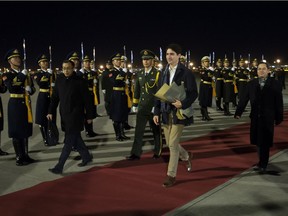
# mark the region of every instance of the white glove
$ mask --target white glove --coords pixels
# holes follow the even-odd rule
[[[98,83],[97,79],[93,79],[93,83],[96,84]]]
[[[154,107],[152,107],[151,113],[155,114],[154,113]]]
[[[127,78],[125,82],[128,86],[129,84],[130,83],[128,79]]]
[[[31,91],[31,87],[27,85],[25,88],[26,91],[30,93]]]
[[[55,85],[54,81],[53,83],[52,81],[51,86],[54,87]]]
[[[235,67],[232,67],[231,70],[234,71],[235,71]]]
[[[208,69],[212,71],[214,71],[214,69],[211,65]]]
[[[48,68],[47,71],[48,73],[52,74],[53,73],[52,69]]]
[[[81,67],[80,72],[85,73],[84,69],[82,68]]]
[[[126,73],[127,72],[127,68],[123,68],[122,70]]]
[[[106,94],[106,90],[104,89],[102,90],[103,94]]]
[[[134,106],[132,106],[131,110],[133,113],[137,113],[138,111],[138,107]]]
[[[20,72],[23,73],[25,75],[27,75],[28,72],[27,69],[24,69]]]

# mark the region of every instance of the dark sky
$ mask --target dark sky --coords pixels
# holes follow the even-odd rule
[[[184,51],[191,50],[191,60],[199,64],[201,57],[214,51],[217,58],[223,58],[226,53],[228,58],[232,58],[232,52],[236,53],[237,58],[241,55],[246,58],[249,52],[252,58],[260,59],[263,53],[267,60],[271,62],[280,57],[283,63],[288,63],[287,53],[288,49],[288,20],[287,16],[288,2],[213,2],[186,2],[166,2],[162,1],[156,2],[151,1],[145,2],[96,2],[74,2],[65,1],[61,2],[0,2],[0,67],[8,65],[3,61],[5,53],[12,48],[19,48],[22,52],[22,39],[26,38],[27,58],[27,65],[31,67],[37,67],[35,58],[42,53],[48,53],[48,46],[52,44],[54,67],[59,67],[61,62],[71,50],[80,51],[80,45],[83,41],[85,54],[92,56],[92,48],[96,46],[96,58],[97,64],[102,64],[112,55],[117,52],[123,52],[123,46],[126,45],[126,50],[129,58],[131,49],[134,53],[134,62],[139,63],[139,53],[142,49],[147,48],[153,50],[158,56],[160,45],[163,49],[171,42],[179,43]]]

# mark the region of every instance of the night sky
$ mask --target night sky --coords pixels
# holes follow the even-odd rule
[[[4,60],[5,53],[12,48],[19,48],[22,52],[22,39],[26,38],[27,58],[27,67],[37,67],[36,58],[39,54],[44,53],[48,54],[48,46],[52,46],[53,67],[60,67],[62,61],[70,51],[75,50],[80,53],[80,43],[84,42],[84,52],[92,57],[92,52],[94,45],[96,49],[96,59],[97,65],[103,64],[110,56],[117,52],[122,52],[125,44],[128,58],[130,58],[130,51],[133,50],[135,63],[141,66],[139,52],[145,48],[149,49],[159,55],[159,47],[165,48],[169,43],[177,43],[181,45],[184,51],[191,50],[191,61],[199,64],[201,57],[214,51],[217,58],[223,58],[225,54],[231,59],[234,51],[238,60],[240,55],[246,59],[249,52],[252,58],[260,59],[263,53],[266,60],[271,63],[279,57],[283,63],[288,64],[288,58],[287,54],[288,48],[288,20],[287,16],[288,8],[288,2],[206,2],[186,2],[166,2],[162,1],[156,2],[96,2],[74,2],[64,1],[62,2],[0,2],[0,67],[9,66]]]

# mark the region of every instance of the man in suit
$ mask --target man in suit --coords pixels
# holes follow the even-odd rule
[[[179,158],[184,161],[187,161],[187,171],[191,172],[192,168],[192,153],[185,150],[180,144],[180,139],[184,126],[193,123],[193,116],[181,118],[178,113],[185,109],[190,108],[192,104],[196,99],[198,95],[196,80],[194,75],[191,70],[190,70],[180,63],[180,59],[182,50],[178,44],[169,44],[166,50],[166,59],[168,63],[159,80],[158,89],[165,83],[171,85],[174,81],[178,86],[184,84],[185,91],[186,95],[184,100],[180,101],[176,97],[174,102],[170,103],[161,101],[157,99],[155,102],[154,111],[154,115],[153,119],[155,124],[158,125],[161,120],[164,133],[165,139],[170,151],[170,155],[167,174],[165,181],[163,183],[163,187],[170,187],[175,184]],[[162,119],[159,119],[161,115]]]
[[[162,148],[161,140],[161,130],[160,126],[155,124],[153,121],[154,93],[155,94],[157,90],[157,86],[160,73],[154,66],[154,61],[155,55],[152,51],[145,49],[140,52],[144,69],[138,72],[135,82],[135,86],[133,102],[132,111],[137,112],[136,119],[136,125],[133,145],[130,156],[126,157],[127,160],[139,160],[142,153],[143,137],[147,121],[149,121],[149,124],[153,133],[154,141],[154,153],[153,158],[156,159],[160,157]]]
[[[251,107],[250,120],[251,118],[250,131],[250,143],[257,146],[259,161],[257,166],[253,169],[259,171],[260,174],[265,174],[269,159],[269,151],[273,144],[274,129],[274,125],[279,125],[283,120],[283,98],[281,88],[281,86],[278,81],[270,77],[269,74],[270,73],[268,63],[264,62],[260,62],[257,70],[258,78],[255,78],[248,83],[246,88],[240,98],[234,117],[238,120],[240,118],[249,100],[250,101]]]
[[[77,165],[81,167],[92,161],[92,156],[89,152],[81,136],[81,132],[84,128],[84,120],[91,124],[94,115],[92,107],[92,101],[88,99],[90,97],[87,83],[84,79],[79,76],[77,76],[74,70],[74,63],[70,60],[64,60],[62,66],[63,70],[63,74],[60,74],[57,79],[53,91],[50,104],[48,113],[47,118],[51,120],[53,119],[53,114],[60,102],[60,107],[61,123],[62,129],[65,133],[65,139],[63,148],[58,162],[54,168],[49,169],[49,171],[55,174],[61,174],[65,163],[70,154],[73,146],[80,154],[83,161]]]

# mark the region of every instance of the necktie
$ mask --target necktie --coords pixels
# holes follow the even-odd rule
[[[168,68],[166,76],[166,82],[169,86],[170,84],[170,70]]]

